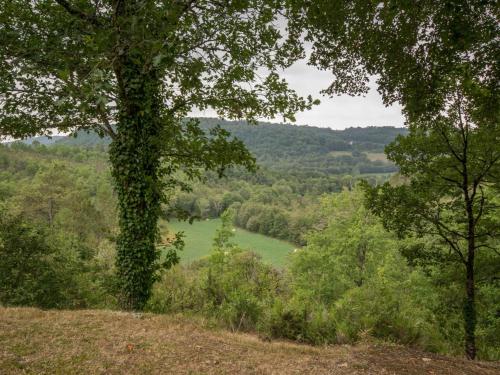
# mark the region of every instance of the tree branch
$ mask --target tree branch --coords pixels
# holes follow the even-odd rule
[[[84,12],[78,9],[73,6],[66,0],[55,0],[58,4],[64,8],[68,13],[95,26],[102,26],[101,22],[98,19],[95,15],[91,15]]]

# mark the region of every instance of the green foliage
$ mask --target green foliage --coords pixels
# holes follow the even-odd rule
[[[447,113],[438,115],[433,122],[421,122],[410,125],[410,134],[405,137],[400,137],[386,148],[389,158],[397,164],[406,180],[396,185],[388,183],[375,188],[366,186],[367,204],[374,213],[382,218],[385,227],[396,232],[401,237],[416,236],[414,237],[435,236],[441,241],[405,253],[413,260],[420,258],[422,262],[441,264],[445,268],[450,261],[464,267],[465,295],[463,304],[466,350],[468,357],[472,359],[476,356],[475,335],[477,316],[475,301],[475,281],[477,266],[481,266],[479,259],[491,253],[493,262],[498,264],[498,219],[499,211],[494,198],[500,186],[500,149],[498,141],[500,136],[498,124],[483,122],[476,115],[473,103],[464,101],[460,87],[456,87],[457,98],[451,97]],[[493,271],[487,266],[486,272]]]
[[[27,147],[14,145],[10,147],[0,146],[0,155],[5,157],[6,162],[2,171],[2,180],[6,193],[2,198],[2,256],[3,278],[0,284],[3,289],[1,300],[3,304],[29,305],[63,308],[115,307],[116,280],[114,268],[115,250],[111,242],[116,231],[115,216],[111,183],[101,171],[107,167],[103,154],[75,149],[73,153],[66,153],[67,148],[60,146],[48,149],[38,146]]]
[[[233,229],[232,225],[233,221],[233,214],[231,210],[227,210],[221,214],[221,224],[220,228],[216,230],[215,236],[213,240],[213,248],[217,251],[223,251],[230,250],[236,246],[229,240],[235,236],[232,230]]]
[[[243,252],[237,248],[222,252],[220,251],[209,258],[206,273],[202,286],[208,298],[206,307],[211,315],[212,314],[223,322],[233,330],[245,330],[254,329],[264,309],[270,302],[277,284],[277,276],[270,266],[264,265],[254,253]]]
[[[223,218],[223,222],[214,239],[214,246],[212,255],[185,268],[176,267],[166,272],[163,278],[155,288],[147,309],[157,312],[167,312],[194,311],[208,315],[234,331],[255,329],[257,323],[260,319],[266,306],[271,303],[278,287],[278,274],[269,266],[262,263],[259,256],[251,252],[244,252],[229,241],[232,236],[230,214],[226,213]],[[176,288],[169,287],[174,284]]]
[[[323,199],[320,219],[324,229],[310,234],[307,247],[294,254],[290,268],[293,299],[300,299],[300,305],[324,310],[335,327],[333,342],[354,342],[367,333],[380,338],[388,339],[403,343],[417,344],[429,349],[436,349],[432,343],[435,337],[432,330],[438,326],[432,319],[432,304],[421,305],[418,298],[429,291],[430,284],[417,269],[409,269],[397,251],[398,243],[396,239],[385,231],[379,222],[363,205],[363,195],[359,188],[351,193],[347,191]]]
[[[282,174],[305,177],[321,177],[346,173],[355,174],[356,170],[361,174],[374,173],[384,174],[397,171],[393,164],[386,161],[372,160],[370,156],[376,153],[382,153],[385,146],[392,141],[398,135],[407,133],[405,128],[384,127],[350,128],[343,130],[335,130],[328,128],[259,122],[258,125],[251,125],[244,121],[231,121],[208,118],[198,118],[200,128],[207,134],[218,126],[229,132],[235,137],[243,142],[248,149],[254,156],[259,166]],[[68,137],[57,140],[57,144],[73,145],[87,147],[106,146],[110,144],[111,138],[101,138],[94,132],[79,131],[74,137]]]
[[[433,310],[438,301],[437,293],[432,288],[430,280],[420,271],[406,266],[403,259],[395,251],[385,253],[373,273],[361,287],[349,289],[334,305],[335,316],[338,326],[339,336],[344,337],[349,341],[356,340],[366,333],[378,338],[387,339],[401,343],[419,346],[432,351],[442,351],[446,349],[442,334],[439,329],[439,322],[436,317]]]
[[[266,311],[258,327],[261,335],[268,338],[283,338],[300,342],[318,345],[337,343],[337,331],[336,322],[331,313],[326,306],[309,304],[310,301],[300,298],[289,298],[285,295],[276,297],[273,303]]]
[[[106,300],[106,292],[104,283],[105,271],[96,269],[98,262],[87,262],[82,257],[82,249],[76,248],[66,239],[58,238],[59,234],[52,231],[48,228],[28,221],[20,215],[14,216],[6,213],[3,207],[0,216],[0,302],[5,305],[25,305],[46,308],[83,308],[91,306],[102,306]]]
[[[461,304],[456,295],[460,280],[456,269],[451,265],[445,272],[434,264],[419,265],[408,263],[398,250],[404,247],[419,247],[413,240],[402,241],[384,230],[379,220],[363,206],[363,195],[361,189],[357,188],[352,191],[323,197],[315,223],[318,228],[308,236],[308,246],[292,254],[290,266],[280,273],[265,265],[254,254],[243,251],[233,244],[230,217],[228,213],[215,238],[214,253],[207,258],[186,266],[179,265],[166,272],[155,286],[153,296],[148,306],[151,311],[200,314],[231,330],[256,330],[264,338],[283,338],[315,344],[354,343],[368,336],[410,345],[437,352],[458,354],[462,345]],[[498,354],[498,342],[494,333],[496,328],[494,288],[486,287],[479,288],[478,328],[482,358],[496,358]]]
[[[170,262],[153,288],[153,296],[146,307],[151,311],[202,315],[210,321],[233,330],[257,331],[264,339],[283,338],[316,344],[353,343],[371,336],[381,340],[389,340],[443,353],[460,354],[464,333],[461,298],[457,298],[463,287],[461,271],[439,244],[439,239],[433,236],[403,241],[384,231],[380,220],[363,206],[363,195],[358,186],[318,198],[313,190],[300,195],[302,185],[314,180],[297,181],[293,178],[262,171],[251,181],[235,170],[227,179],[221,180],[210,174],[206,175],[206,186],[195,186],[194,196],[206,197],[210,209],[220,202],[219,210],[233,207],[224,215],[224,225],[220,219],[204,220],[191,226],[188,222],[161,222],[162,239],[157,249],[162,253],[159,262]],[[2,283],[13,298],[2,297],[2,304],[24,304],[62,308],[116,308],[119,288],[115,266],[116,253],[114,239],[116,235],[115,202],[106,156],[102,151],[56,145],[49,147],[14,144],[0,147],[2,199],[6,208],[5,222],[15,222],[5,230],[10,243],[18,243],[27,236],[21,229],[41,234],[23,242],[23,253],[13,252],[2,260],[23,258],[7,268],[6,278]],[[476,257],[477,303],[477,344],[480,358],[498,359],[498,286],[495,280],[499,266],[493,251],[480,251]],[[276,254],[278,243],[287,254],[294,246],[273,242],[270,238],[232,228],[231,215],[250,211],[239,209],[238,198],[248,207],[279,207],[302,224],[295,227],[285,226],[300,233],[308,232],[306,246],[291,255],[289,264]],[[30,265],[29,282],[20,289],[13,284],[10,275],[23,264]],[[208,253],[212,236],[217,240],[211,255],[195,262],[174,264],[179,254],[184,261],[196,259]],[[168,252],[177,240],[186,240],[185,252]],[[392,182],[401,184],[406,179],[394,175]],[[498,195],[491,189],[492,203],[498,204]],[[499,220],[491,211],[486,214],[489,221]],[[33,300],[33,296],[43,292],[43,302]],[[274,218],[270,215],[264,225],[272,227]],[[257,250],[263,258],[240,249]],[[264,262],[281,267],[279,272]],[[38,262],[30,262],[33,251]],[[184,237],[172,235],[184,231]],[[254,209],[257,216],[264,212]],[[52,206],[52,221],[48,213]],[[189,242],[194,234],[197,241]]]
[[[378,89],[386,104],[400,102],[411,122],[424,118],[429,118],[447,108],[448,96],[458,77],[465,78],[486,95],[474,103],[483,118],[498,121],[498,84],[500,72],[497,67],[498,51],[499,12],[496,1],[471,0],[456,2],[413,2],[393,0],[382,3],[363,1],[336,1],[322,0],[312,1],[294,0],[289,3],[295,16],[294,25],[305,30],[312,43],[311,63],[326,70],[333,70],[334,80],[325,91],[330,94],[364,92],[368,90],[369,76],[377,76]]]
[[[40,228],[31,226],[20,217],[8,217],[3,207],[0,212],[0,300],[3,305],[33,305],[48,308],[67,306],[70,296],[65,295],[69,288],[76,292],[75,281],[71,274],[76,268],[76,259],[68,259],[68,255],[58,249],[50,246],[47,238],[48,232]]]

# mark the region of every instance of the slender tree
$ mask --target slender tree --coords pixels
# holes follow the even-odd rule
[[[476,358],[475,325],[474,263],[477,249],[489,247],[489,239],[498,235],[498,228],[492,228],[487,219],[495,212],[488,193],[499,183],[500,127],[499,84],[500,80],[499,51],[500,14],[497,2],[492,0],[436,1],[425,0],[419,1],[390,0],[384,1],[290,0],[295,27],[304,29],[312,45],[311,63],[334,73],[333,83],[324,91],[329,94],[346,92],[367,93],[370,76],[376,76],[378,88],[386,104],[401,103],[411,131],[408,137],[400,137],[397,142],[387,149],[388,155],[399,167],[408,180],[408,184],[396,187],[386,186],[371,191],[369,198],[371,208],[382,217],[389,228],[396,229],[402,234],[409,230],[439,235],[464,266],[466,283],[465,318],[465,351],[468,358]]]
[[[493,201],[500,188],[500,127],[477,127],[472,119],[461,114],[468,112],[464,109],[463,97],[458,93],[448,116],[443,116],[427,125],[420,123],[410,125],[409,136],[401,136],[386,148],[387,156],[401,168],[401,173],[406,179],[403,183],[395,185],[388,183],[375,188],[365,185],[368,207],[377,215],[381,217],[385,227],[398,233],[401,237],[412,235],[421,237],[431,235],[441,239],[442,248],[417,248],[409,257],[423,259],[426,263],[447,264],[454,261],[463,266],[465,284],[464,315],[465,351],[468,358],[476,358],[476,306],[475,263],[480,252],[491,251],[498,256],[490,258],[500,262],[500,250],[495,242],[500,236],[500,223],[494,218],[500,216],[500,207]]]
[[[237,163],[251,169],[255,162],[241,142],[230,138],[228,133],[217,127],[209,136],[199,129],[196,121],[181,121],[191,110],[212,108],[221,116],[252,120],[279,115],[292,120],[295,112],[310,107],[314,101],[298,97],[279,76],[279,71],[289,65],[303,53],[295,35],[282,30],[277,18],[282,3],[276,0],[240,0],[220,1],[198,0],[4,0],[0,9],[0,136],[22,137],[59,131],[90,129],[111,136],[110,157],[119,205],[120,233],[117,243],[117,266],[122,286],[121,304],[127,309],[142,309],[148,298],[158,264],[158,252],[155,245],[158,239],[157,222],[165,189],[181,184],[175,177],[180,170],[190,178],[198,178],[200,168],[214,169],[222,173],[229,166]]]

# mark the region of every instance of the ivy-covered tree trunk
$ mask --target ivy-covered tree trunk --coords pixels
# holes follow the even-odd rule
[[[156,243],[158,235],[157,222],[160,210],[161,189],[159,173],[160,161],[160,132],[161,128],[160,113],[159,80],[154,70],[145,74],[143,60],[139,50],[135,56],[127,51],[120,60],[115,63],[115,71],[119,88],[119,119],[115,136],[110,148],[110,156],[112,171],[119,202],[119,220],[120,232],[117,242],[117,266],[121,289],[121,307],[130,310],[141,310],[149,298],[151,287],[154,281],[157,254]]]

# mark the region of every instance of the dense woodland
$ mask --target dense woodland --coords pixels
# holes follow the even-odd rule
[[[214,119],[200,119],[201,127],[206,132],[218,125],[235,137],[242,140],[255,157],[260,168],[254,173],[240,168],[228,171],[227,178],[221,179],[213,172],[206,172],[201,183],[192,184],[188,190],[179,192],[172,198],[172,205],[194,217],[203,219],[219,217],[229,206],[235,213],[235,222],[239,227],[293,242],[299,245],[304,244],[304,235],[313,224],[311,218],[316,209],[318,196],[324,193],[339,192],[344,188],[352,189],[358,180],[365,179],[374,185],[384,182],[397,168],[383,156],[383,148],[398,134],[404,134],[406,130],[391,127],[369,128],[351,128],[341,131],[322,128],[263,123],[259,125],[250,125],[239,122],[218,121]],[[55,145],[70,145],[93,149],[105,150],[110,139],[103,139],[94,133],[79,132],[73,137],[53,140]],[[176,217],[174,212],[165,214],[169,217]],[[47,142],[46,138],[40,138],[38,142]],[[373,155],[376,160],[370,160]]]
[[[344,130],[333,130],[329,128],[315,128],[285,124],[262,123],[250,126],[244,121],[228,121],[206,118],[197,119],[200,123],[200,128],[206,132],[218,126],[225,130],[229,130],[231,135],[244,142],[245,146],[253,153],[259,165],[277,171],[284,172],[288,175],[306,176],[343,175],[380,173],[391,173],[397,170],[393,163],[387,161],[383,154],[385,146],[397,136],[408,131],[404,128],[385,127],[351,128]],[[54,139],[56,143],[84,146],[99,146],[106,147],[110,144],[110,138],[100,138],[98,134],[81,131],[75,134],[75,139]],[[47,142],[42,137],[41,142]]]

